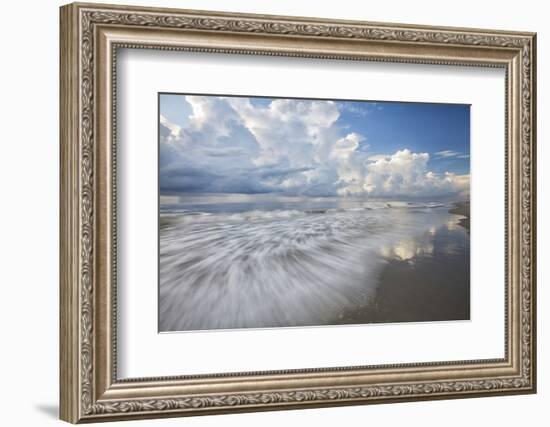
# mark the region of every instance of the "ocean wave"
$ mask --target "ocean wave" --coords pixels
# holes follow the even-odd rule
[[[220,221],[240,221],[271,220],[284,219],[294,217],[302,217],[308,215],[319,215],[341,213],[355,213],[376,210],[399,209],[417,210],[420,209],[432,209],[445,207],[448,205],[441,203],[424,203],[402,202],[370,202],[362,206],[345,208],[340,207],[334,208],[317,208],[295,209],[255,209],[239,212],[199,212],[179,207],[161,206],[160,215],[166,217],[179,218],[181,222],[188,223],[196,221],[202,222],[203,221],[213,222]]]
[[[330,324],[338,320],[344,308],[370,304],[375,296],[378,276],[387,259],[388,254],[396,254],[402,257],[421,252],[409,243],[404,249],[391,249],[392,245],[400,245],[448,222],[450,215],[444,210],[423,206],[424,212],[414,212],[419,206],[402,205],[376,209],[347,209],[250,211],[237,213],[213,213],[205,215],[183,214],[175,217],[160,233],[160,331],[273,327]]]

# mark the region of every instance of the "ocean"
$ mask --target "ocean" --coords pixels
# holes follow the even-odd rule
[[[392,263],[398,262],[405,270],[403,286],[411,286],[415,264],[445,260],[465,279],[469,268],[469,233],[458,224],[462,216],[449,213],[454,201],[377,200],[349,197],[288,197],[269,195],[183,194],[179,195],[160,195],[159,237],[159,332],[222,329],[319,326],[350,323],[391,322],[396,318],[407,322],[407,317],[384,310],[384,317],[370,315],[377,306],[381,272]]]

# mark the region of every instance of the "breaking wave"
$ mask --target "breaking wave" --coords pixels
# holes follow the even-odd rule
[[[160,256],[159,326],[161,331],[171,331],[321,325],[337,323],[346,308],[371,304],[375,297],[379,273],[390,255],[418,251],[416,240],[453,219],[444,204],[418,204],[405,202],[378,203],[344,209],[339,208],[278,209],[270,210],[255,209],[238,212],[200,212],[178,208],[161,207]]]

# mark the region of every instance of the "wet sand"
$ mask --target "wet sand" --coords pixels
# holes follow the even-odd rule
[[[357,308],[345,312],[333,323],[340,324],[409,322],[432,321],[470,320],[470,280],[469,243],[453,253],[445,250],[445,245],[460,235],[460,230],[440,230],[434,239],[434,252],[429,255],[416,256],[407,260],[389,259],[381,274],[375,302],[359,302]],[[468,231],[467,239],[469,240],[469,202],[456,204],[449,212],[464,216],[457,222]]]
[[[470,303],[469,268],[465,269],[459,260],[434,261],[426,258],[417,261],[412,266],[408,261],[391,260],[385,268],[381,276],[376,301],[372,307],[364,306],[345,313],[336,323],[342,324],[359,323],[382,323],[405,322],[458,320],[470,320]]]
[[[465,216],[467,218],[461,218],[458,223],[470,232],[470,201],[467,202],[457,202],[454,207],[449,210],[449,213]]]

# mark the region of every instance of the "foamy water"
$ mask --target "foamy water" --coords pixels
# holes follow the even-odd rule
[[[381,202],[318,200],[286,200],[273,203],[242,201],[227,203],[198,198],[185,203],[169,203],[161,205],[160,258],[159,327],[161,331],[170,331],[322,325],[337,323],[344,310],[374,301],[380,273],[388,259],[412,260],[415,256],[428,255],[433,251],[433,236],[440,227],[456,227],[459,216],[448,213],[449,205],[438,203]]]

